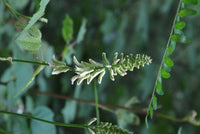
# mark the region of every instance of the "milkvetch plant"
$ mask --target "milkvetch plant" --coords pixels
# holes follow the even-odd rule
[[[43,55],[41,54],[40,58],[36,58],[33,60],[18,59],[13,57],[0,57],[0,61],[7,61],[14,65],[16,61],[17,62],[26,63],[37,65],[39,65],[26,84],[13,96],[13,100],[18,98],[22,95],[27,91],[30,85],[45,67],[51,67],[52,69],[51,75],[58,75],[62,73],[67,73],[71,71],[74,74],[71,78],[71,85],[77,83],[76,86],[80,86],[85,80],[88,85],[94,81],[94,92],[96,111],[96,118],[91,119],[88,123],[82,125],[80,124],[74,124],[60,123],[34,117],[23,114],[19,114],[11,112],[4,111],[0,111],[0,113],[8,114],[20,117],[24,117],[28,119],[44,122],[55,125],[67,127],[84,128],[92,134],[97,134],[101,133],[110,134],[130,134],[134,133],[122,128],[121,128],[109,122],[104,122],[100,121],[99,113],[98,108],[98,95],[96,82],[95,77],[101,86],[104,75],[108,72],[111,80],[115,81],[117,75],[124,76],[128,74],[128,71],[133,71],[135,68],[138,69],[147,65],[151,64],[152,60],[151,57],[144,54],[131,54],[125,55],[122,53],[115,52],[112,60],[107,57],[105,52],[102,53],[102,61],[97,61],[90,59],[87,61],[81,61],[74,55],[71,61],[70,58],[74,51],[73,48],[75,45],[79,44],[83,41],[86,30],[86,18],[83,19],[76,39],[72,42],[74,33],[73,28],[74,23],[67,13],[62,23],[62,37],[65,42],[65,45],[61,55],[61,60],[56,59],[56,55],[49,61],[43,59]],[[151,98],[148,106],[146,111],[142,111],[143,114],[146,114],[145,123],[148,128],[148,117],[153,118],[153,112],[158,109],[158,95],[164,95],[162,83],[162,79],[167,79],[171,77],[170,71],[174,65],[174,62],[171,58],[173,52],[174,52],[177,43],[189,43],[190,39],[184,34],[183,29],[187,24],[182,18],[189,16],[193,16],[197,14],[197,11],[191,8],[190,8],[184,6],[191,5],[195,6],[198,5],[198,0],[179,0],[177,10],[174,18],[169,37],[157,74]],[[12,15],[19,21],[20,25],[19,25],[23,30],[18,33],[16,40],[16,42],[20,48],[24,51],[30,52],[32,55],[42,50],[42,34],[39,29],[36,25],[36,21],[37,22],[47,23],[49,21],[45,18],[43,18],[47,4],[51,1],[47,0],[41,0],[37,11],[32,17],[26,16],[21,14],[15,10],[8,4],[6,0],[3,0],[4,6],[8,8]],[[188,122],[194,125],[200,126],[199,125],[200,120],[196,120],[196,114],[186,116],[186,117],[177,121],[184,122]],[[21,21],[20,17],[24,18],[28,22],[25,24]],[[0,128],[0,132],[7,132]]]

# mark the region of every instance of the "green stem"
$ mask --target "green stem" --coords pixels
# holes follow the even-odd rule
[[[12,59],[13,62],[20,62],[34,64],[40,65],[51,66],[47,63],[43,62],[31,61],[18,59]]]
[[[75,124],[68,124],[57,122],[56,122],[45,120],[38,118],[26,115],[22,114],[15,113],[11,112],[4,111],[0,111],[0,113],[7,114],[11,115],[18,116],[26,118],[35,120],[47,123],[59,126],[67,127],[82,128],[88,128],[88,126],[87,125]]]
[[[12,14],[13,15],[18,19],[17,15],[22,17],[26,19],[30,19],[32,17],[26,16],[18,12],[9,5],[6,0],[3,0],[3,2],[6,8],[8,8],[8,9]]]
[[[3,58],[5,57],[0,57],[0,61],[8,61],[12,63],[13,62],[17,62],[26,63],[40,65],[48,66],[52,67],[55,65],[52,65],[44,61],[45,62],[34,61],[24,60],[18,59],[14,59],[11,57]],[[68,66],[68,67],[70,71],[74,71],[74,69]]]
[[[12,134],[8,132],[0,128],[0,132],[2,132],[4,134]]]
[[[96,80],[94,80],[94,90],[95,100],[96,112],[97,122],[97,126],[100,122],[99,110],[98,107],[99,107],[98,104],[98,93],[97,89]]]
[[[170,33],[167,43],[163,56],[160,64],[159,71],[158,69],[156,80],[154,86],[153,91],[150,102],[148,108],[147,113],[146,117],[147,116],[149,115],[149,111],[150,107],[151,106],[153,101],[153,97],[156,91],[157,81],[158,83],[158,78],[160,77],[160,73],[164,62],[165,57],[167,53],[168,49],[169,46],[171,41],[171,37],[172,37],[176,22],[176,20],[178,16],[182,1],[183,0],[179,0],[178,6],[176,12],[176,14],[174,18]]]
[[[37,90],[28,90],[31,92],[39,95],[43,95],[51,97],[58,99],[66,100],[70,100],[78,102],[87,104],[91,105],[96,106],[95,104],[96,103],[91,101],[80,99],[74,98],[62,95],[54,94],[55,93],[44,92]],[[111,108],[114,109],[120,109],[128,111],[135,113],[144,114],[146,114],[146,111],[141,109],[135,109],[127,107],[117,105],[101,103],[98,103],[98,107],[102,109],[113,113],[115,114],[117,113],[113,110],[111,110]],[[191,123],[186,120],[185,121],[185,117],[181,118],[178,118],[162,114],[163,113],[156,113],[155,111],[154,116],[166,119],[177,122],[186,122]]]
[[[12,8],[6,1],[7,0],[3,0],[3,2],[5,6],[10,12],[19,22],[23,24],[22,22],[17,15],[18,14],[20,14]]]
[[[32,19],[30,18],[32,17],[28,16],[22,14],[11,7],[6,0],[3,0],[3,2],[5,6],[17,20],[22,24],[24,24],[19,18],[18,16],[20,16],[28,20]],[[42,22],[40,19],[38,20]]]

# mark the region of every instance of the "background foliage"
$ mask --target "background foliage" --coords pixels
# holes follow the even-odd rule
[[[87,61],[90,57],[96,61],[101,61],[101,53],[106,51],[108,59],[111,60],[115,52],[130,54],[144,53],[151,56],[153,63],[139,70],[136,69],[124,77],[117,77],[114,82],[109,79],[108,73],[98,86],[99,102],[115,105],[127,106],[136,109],[146,109],[151,95],[156,75],[169,34],[173,18],[175,14],[178,1],[168,0],[117,0],[113,1],[101,0],[71,0],[63,1],[51,0],[46,9],[45,16],[48,20],[47,24],[41,23],[37,23],[37,27],[41,29],[42,36],[41,51],[35,54],[31,54],[24,50],[16,42],[16,37],[21,29],[17,25],[17,21],[4,6],[2,1],[0,1],[0,57],[6,57],[10,56],[20,59],[32,60],[38,57],[50,62],[54,53],[58,60],[64,60],[68,65],[72,65],[72,55],[74,55],[80,60]],[[47,67],[39,74],[33,82],[21,95],[19,99],[13,99],[13,95],[16,95],[25,85],[38,67],[32,64],[16,63],[12,64],[0,62],[0,110],[7,110],[20,113],[30,113],[36,117],[60,122],[81,124],[85,123],[90,119],[95,117],[95,108],[91,105],[75,101],[65,100],[45,95],[39,95],[34,92],[36,90],[83,99],[94,101],[93,85],[87,85],[85,81],[80,86],[72,85],[70,79],[73,75],[70,73],[65,73],[57,75],[51,75],[52,68]],[[200,86],[199,81],[200,72],[198,68],[200,65],[199,44],[200,40],[199,35],[200,30],[199,15],[194,17],[184,18],[187,25],[184,32],[190,39],[192,43],[184,44],[177,44],[177,48],[171,57],[175,64],[172,70],[170,79],[163,80],[163,88],[166,95],[158,97],[158,112],[170,116],[180,118],[190,114],[193,109],[198,113],[200,112],[200,95],[198,91]],[[187,123],[179,123],[160,117],[155,117],[149,123],[149,128],[146,128],[144,121],[145,114],[140,112],[132,112],[120,109],[100,109],[100,116],[101,120],[111,122],[118,125],[123,128],[127,128],[137,134],[157,133],[170,134],[177,133],[180,127],[182,127],[182,134],[195,134],[200,132],[200,128]],[[23,118],[4,115],[0,115],[0,128],[16,134],[23,134],[31,133],[35,134],[52,133],[66,134],[77,133],[87,133],[82,129],[59,127],[35,121],[29,121]],[[40,8],[39,0],[32,1],[28,0],[17,1],[8,0],[11,6],[21,13],[30,16]],[[68,31],[72,35],[63,35],[64,30]],[[200,10],[199,5],[195,10]]]

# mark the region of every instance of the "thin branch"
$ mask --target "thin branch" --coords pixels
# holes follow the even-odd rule
[[[20,62],[33,64],[40,65],[50,66],[50,64],[45,62],[31,61],[18,59],[12,59],[12,62]]]
[[[99,125],[100,121],[100,116],[99,111],[98,107],[99,109],[98,104],[98,94],[96,81],[95,79],[94,84],[94,91],[95,101],[96,113],[97,121],[97,125]]]
[[[11,57],[3,58],[5,57],[0,57],[0,61],[8,61],[12,63],[15,62],[27,63],[31,64],[42,65],[51,67],[55,67],[55,65],[48,63],[44,61],[43,62],[37,61],[33,61],[18,59],[14,59]],[[74,69],[68,66],[68,68],[70,71],[74,71]]]
[[[6,111],[0,111],[0,113],[14,115],[15,116],[22,117],[35,120],[45,122],[51,124],[53,124],[59,126],[68,127],[83,128],[87,128],[90,126],[78,124],[69,124],[57,122],[50,121],[38,118],[31,116],[27,116],[29,115],[15,113]]]
[[[55,94],[53,93],[45,92],[37,90],[32,90],[34,89],[30,90],[29,91],[29,92],[34,93],[40,95],[44,95],[52,97],[57,99],[70,100],[78,102],[87,104],[95,106],[95,102],[83,99],[80,99],[66,96],[62,95]],[[147,114],[147,111],[145,110],[131,108],[117,105],[102,103],[99,102],[98,105],[99,108],[103,108],[101,109],[107,110],[107,108],[124,109],[122,110],[130,111],[136,113],[143,114],[143,115]],[[155,117],[159,117],[173,121],[178,122],[187,122],[187,121],[183,119],[185,118],[177,118],[169,116],[156,112],[154,114]],[[109,110],[107,111],[113,112],[115,111]]]
[[[73,42],[69,45],[69,49],[73,48],[77,43],[76,39],[74,42]]]

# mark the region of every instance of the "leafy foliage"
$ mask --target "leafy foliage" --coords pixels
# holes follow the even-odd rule
[[[73,22],[71,18],[70,18],[68,14],[66,14],[66,16],[63,22],[62,33],[63,39],[67,42],[71,41],[73,36]]]
[[[200,101],[198,92],[199,82],[199,72],[198,68],[199,64],[199,41],[198,34],[199,16],[185,18],[188,16],[195,16],[199,10],[198,0],[181,0],[177,12],[175,12],[177,1],[170,0],[160,1],[153,0],[153,1],[142,0],[138,1],[123,0],[109,1],[95,1],[91,0],[75,2],[74,0],[62,1],[36,0],[37,1],[23,0],[0,0],[0,7],[0,108],[0,121],[0,133],[56,133],[61,134],[66,133],[84,133],[84,129],[77,128],[86,128],[92,133],[105,133],[110,132],[130,133],[123,128],[131,130],[133,129],[134,133],[149,134],[160,132],[164,134],[173,133],[198,133],[200,124],[197,114],[200,110],[198,106]],[[151,65],[140,70],[136,70],[131,74],[132,69],[134,63],[134,69],[140,63],[135,62],[136,55],[127,55],[123,56],[122,64],[120,64],[120,58],[122,54],[112,56],[114,52],[135,53],[145,53],[151,56],[153,62]],[[92,105],[101,108],[99,118],[109,122],[101,122],[98,118],[96,124],[89,124],[80,125],[96,113]],[[92,82],[96,77],[101,78],[100,85],[97,86],[99,98],[99,104],[93,102],[94,99]],[[127,105],[127,98],[137,97],[140,103]],[[172,27],[170,36],[164,54],[162,52],[166,38],[169,34],[170,27]],[[81,85],[71,85],[71,79],[76,76],[77,84],[82,83]],[[97,62],[99,55],[103,52],[107,52],[103,54],[103,62]],[[157,119],[148,124],[148,117]],[[147,109],[147,115],[144,120],[149,128],[146,128],[143,121]],[[73,55],[75,55],[76,63],[73,67]],[[177,16],[171,26],[172,21],[171,16]],[[123,76],[128,73],[130,74],[123,78],[115,76],[119,75]],[[90,59],[86,62],[87,58],[92,56],[95,60]],[[155,85],[152,95],[151,90],[155,81]],[[138,59],[142,60],[143,55],[139,55]],[[75,122],[79,124],[66,124],[70,122]],[[85,80],[89,81],[88,85],[82,81]],[[189,113],[192,108],[196,110]],[[81,63],[76,59],[82,59]],[[167,121],[171,119],[174,123]],[[148,98],[151,95],[150,103]],[[55,125],[62,126],[55,128]],[[46,18],[41,18],[44,14]],[[156,80],[153,78],[157,74]],[[17,116],[7,116],[11,114]],[[53,122],[53,117],[57,122]],[[145,104],[149,103],[148,108]],[[44,23],[35,23],[39,21]],[[115,80],[112,82],[108,79]],[[153,112],[158,109],[156,113]]]
[[[174,65],[174,61],[173,63],[172,59],[168,56],[171,55],[175,48],[176,43],[189,43],[190,41],[184,34],[182,30],[185,26],[187,24],[183,21],[180,21],[180,18],[187,16],[192,16],[197,14],[197,11],[190,8],[184,8],[183,5],[184,5],[183,3],[191,5],[195,5],[198,4],[198,1],[194,0],[184,0],[182,4],[182,1],[179,1],[179,5],[177,9],[177,12],[175,16],[173,25],[172,27],[170,36],[166,47],[165,52],[163,56],[163,60],[161,62],[160,69],[158,72],[157,79],[155,83],[154,90],[152,94],[152,97],[148,108],[147,113],[145,120],[147,127],[148,125],[147,118],[150,113],[150,115],[151,119],[153,116],[153,109],[156,110],[157,108],[157,98],[154,97],[156,97],[155,94],[157,92],[158,95],[163,95],[162,84],[162,78],[168,79],[169,77],[170,79],[171,73],[170,75],[171,67],[175,66]],[[156,92],[155,91],[156,89]]]
[[[39,121],[31,120],[31,130],[33,134],[42,134],[47,133],[56,134],[56,132],[55,125],[44,123]],[[38,118],[47,120],[52,121],[53,121],[53,118],[54,114],[49,108],[42,106],[38,107],[33,111],[33,116]]]

